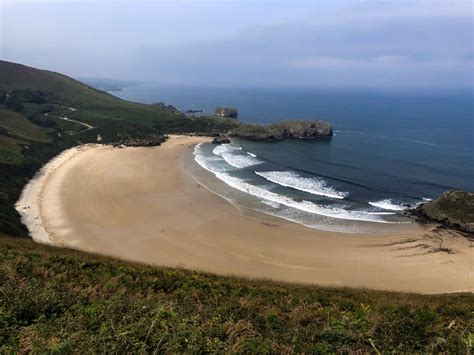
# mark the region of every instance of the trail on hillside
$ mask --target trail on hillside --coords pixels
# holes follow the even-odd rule
[[[82,131],[75,133],[86,132],[84,131],[90,130],[96,128],[96,127],[84,122],[73,119],[66,117],[57,116],[49,115],[49,113],[45,113],[45,117],[46,116],[57,118],[62,120],[76,123],[86,127],[86,129]],[[68,109],[72,111],[76,111],[76,109],[75,108],[69,107]]]

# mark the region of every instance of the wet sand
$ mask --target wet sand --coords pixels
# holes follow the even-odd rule
[[[433,226],[387,235],[346,234],[315,230],[287,221],[256,212],[241,211],[197,183],[183,167],[183,155],[197,144],[210,138],[173,136],[163,146],[151,148],[118,148],[96,145],[83,146],[66,152],[50,164],[26,187],[17,207],[35,240],[150,264],[193,269],[228,275],[335,286],[364,287],[375,289],[436,293],[474,291],[474,250],[472,243],[458,233]]]

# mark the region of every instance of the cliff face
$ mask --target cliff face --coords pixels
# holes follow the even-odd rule
[[[238,113],[237,109],[230,107],[217,107],[215,110],[214,115],[218,117],[233,118],[238,118]]]
[[[453,226],[470,233],[474,233],[474,194],[469,192],[459,191],[447,191],[441,195],[438,199],[422,205],[411,211],[414,215],[423,218],[449,226]]]
[[[265,126],[257,125],[242,125],[231,131],[229,135],[232,137],[240,138],[249,140],[268,141],[277,141],[290,138],[307,138],[330,137],[333,135],[331,126],[328,122],[316,120],[306,121],[298,121],[284,121]]]

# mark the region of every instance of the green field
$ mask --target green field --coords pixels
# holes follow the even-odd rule
[[[0,135],[0,163],[15,165],[21,164],[23,160],[23,156],[22,152],[23,146],[28,143],[19,139],[11,138],[6,136]]]
[[[9,132],[12,135],[30,140],[41,142],[48,142],[47,130],[43,129],[36,125],[19,113],[8,110],[4,108],[0,108],[0,128],[2,128]]]

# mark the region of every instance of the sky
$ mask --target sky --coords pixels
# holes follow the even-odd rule
[[[0,59],[56,71],[75,77],[89,77],[157,81],[165,83],[218,86],[391,87],[472,87],[474,67],[473,32],[473,0],[372,0],[368,1],[344,0],[181,0],[131,1],[91,0],[82,1],[0,0]]]

